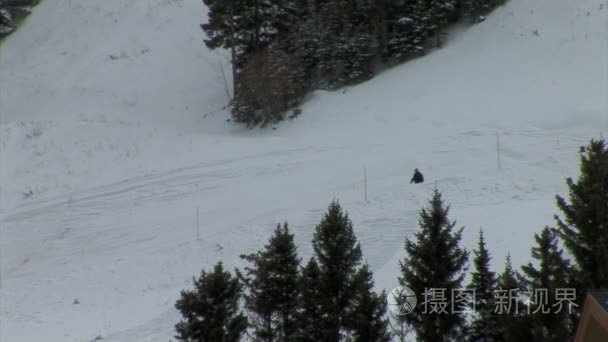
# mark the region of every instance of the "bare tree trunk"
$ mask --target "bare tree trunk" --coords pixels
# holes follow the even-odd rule
[[[233,100],[237,98],[238,92],[237,71],[236,50],[234,44],[231,44],[231,64],[232,70],[233,90],[233,94],[232,98]]]

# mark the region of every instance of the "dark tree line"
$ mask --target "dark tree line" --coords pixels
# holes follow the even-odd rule
[[[31,7],[38,4],[39,0],[0,0],[0,39],[8,35],[13,32],[21,21],[31,13]]]
[[[385,314],[386,300],[384,293],[375,293],[372,271],[362,261],[362,252],[354,233],[351,221],[337,202],[331,202],[327,212],[315,229],[313,240],[314,255],[304,266],[298,256],[294,238],[286,223],[277,226],[265,247],[256,253],[241,256],[250,264],[243,272],[237,270],[235,277],[224,271],[220,262],[211,273],[203,272],[200,278],[194,281],[195,290],[184,291],[176,306],[185,319],[176,325],[177,339],[181,341],[239,341],[248,333],[254,341],[337,341],[384,342],[390,341]],[[238,303],[242,298],[245,313],[241,312]]]
[[[248,125],[267,124],[281,120],[288,109],[297,105],[308,92],[314,89],[332,89],[370,79],[380,67],[397,63],[425,54],[428,50],[442,44],[446,29],[450,24],[463,20],[478,22],[489,12],[506,0],[254,0],[203,0],[208,9],[208,22],[201,25],[206,35],[205,44],[210,49],[223,48],[229,50],[231,55],[233,87],[233,118]]]
[[[389,341],[391,336],[404,337],[404,325],[414,331],[418,341],[547,341],[572,341],[587,289],[608,289],[608,149],[604,140],[592,140],[588,146],[581,148],[580,174],[577,180],[567,179],[569,194],[567,199],[557,195],[557,204],[562,216],[555,215],[557,228],[546,227],[533,236],[535,244],[531,251],[533,262],[523,265],[520,272],[512,268],[510,257],[506,259],[503,271],[495,274],[490,267],[491,256],[482,230],[469,265],[469,252],[460,246],[463,228],[456,229],[456,223],[448,218],[449,208],[436,189],[427,206],[420,211],[419,230],[413,237],[405,240],[405,257],[400,263],[399,284],[410,288],[418,295],[418,306],[406,315],[388,312],[384,293],[374,293],[372,272],[362,261],[362,253],[350,220],[337,202],[333,202],[315,230],[313,241],[314,254],[304,266],[297,254],[294,238],[286,223],[277,226],[267,245],[257,253],[242,256],[251,265],[232,277],[219,263],[211,273],[204,272],[194,283],[196,289],[183,292],[176,306],[185,318],[176,327],[179,341],[238,341],[248,332],[257,341]],[[451,289],[474,291],[473,299],[462,302],[474,311],[454,311],[454,306],[442,306],[441,303],[454,303],[457,296]],[[441,302],[428,303],[429,288],[442,289]],[[564,301],[564,288],[577,290]],[[473,266],[468,283],[464,283],[469,267]],[[392,321],[402,324],[396,328]]]

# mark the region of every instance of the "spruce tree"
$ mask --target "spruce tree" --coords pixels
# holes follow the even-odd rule
[[[427,208],[421,209],[419,222],[420,230],[415,235],[415,240],[405,239],[405,246],[406,256],[400,264],[402,274],[399,278],[400,285],[411,288],[419,297],[417,309],[402,317],[416,332],[418,339],[425,341],[445,341],[457,338],[465,324],[464,312],[452,311],[449,304],[453,302],[452,290],[460,289],[465,275],[468,258],[468,252],[459,246],[462,236],[463,228],[455,230],[455,222],[450,222],[448,218],[449,207],[445,206],[439,191],[435,190]],[[438,289],[445,289],[443,296],[439,301],[446,305],[445,310],[434,310],[430,303],[424,312],[425,305],[423,295],[427,289]]]
[[[427,7],[426,0],[404,0],[404,1],[390,4],[395,7],[390,10],[390,16],[391,27],[389,35],[389,52],[391,57],[398,61],[403,61],[411,57],[419,56],[425,52],[425,43],[431,34]]]
[[[569,190],[568,202],[562,196],[557,196],[557,205],[564,217],[555,216],[558,225],[557,232],[564,245],[565,249],[572,255],[574,263],[572,278],[576,279],[578,291],[581,299],[585,288],[608,288],[608,150],[606,146],[606,140],[592,140],[588,146],[581,148],[580,167],[580,175],[576,182],[570,178],[566,179]]]
[[[356,276],[362,257],[361,249],[353,231],[352,223],[337,201],[333,201],[329,206],[328,210],[319,224],[316,228],[312,242],[316,258],[319,264],[320,276],[319,284],[321,299],[321,303],[324,314],[321,326],[323,333],[322,341],[341,341],[352,329],[349,319],[356,303],[352,302],[356,292]]]
[[[355,276],[356,290],[354,299],[357,304],[350,319],[353,327],[352,335],[350,339],[354,342],[387,342],[391,341],[391,336],[388,329],[388,321],[386,317],[386,295],[384,291],[377,295],[373,290],[374,284],[371,271],[369,270],[368,265],[364,265]]]
[[[528,309],[528,321],[532,323],[531,331],[534,341],[567,341],[573,339],[569,334],[569,313],[573,308],[568,308],[568,302],[562,302],[560,309],[556,296],[556,291],[561,288],[567,288],[569,263],[562,257],[562,251],[558,246],[558,242],[554,232],[546,226],[540,234],[535,234],[536,245],[531,249],[532,257],[537,261],[538,267],[530,263],[521,267],[526,277],[526,284],[529,291],[534,291],[531,295],[531,302]]]
[[[298,258],[294,241],[294,236],[289,230],[287,223],[277,225],[267,245],[259,253],[241,256],[254,265],[246,268],[246,276],[244,277],[248,290],[245,296],[246,306],[251,313],[250,318],[255,328],[255,334],[260,341],[289,341],[295,333],[298,296],[298,279],[300,259]]]
[[[14,22],[13,17],[8,7],[1,2],[0,3],[0,38],[13,32],[15,29],[16,24]]]
[[[480,22],[483,14],[484,14],[486,8],[487,0],[463,0],[463,7],[464,13],[475,24]]]
[[[533,336],[529,333],[531,325],[528,323],[526,309],[521,299],[524,295],[525,287],[522,283],[523,278],[517,271],[513,270],[510,255],[507,255],[503,272],[498,276],[496,288],[494,295],[494,311],[500,318],[500,323],[497,329],[496,341],[521,341],[530,340]]]
[[[456,11],[456,6],[457,2],[454,0],[427,0],[427,10],[426,14],[428,17],[428,25],[427,27],[434,37],[435,43],[435,47],[441,47],[443,43],[445,34],[445,30],[450,22],[450,19]]]
[[[315,259],[311,258],[305,267],[301,271],[299,283],[299,299],[298,304],[299,309],[297,314],[298,330],[295,340],[301,342],[312,341],[316,342],[322,340],[323,334],[322,324],[325,318],[323,308],[321,302],[322,298],[319,283],[320,285],[321,275],[319,267]]]
[[[473,251],[474,255],[473,261],[474,269],[471,275],[471,281],[468,288],[475,290],[475,314],[467,334],[470,341],[495,341],[497,338],[497,333],[500,322],[500,318],[495,311],[494,296],[497,280],[495,273],[490,270],[490,262],[491,258],[486,246],[483,232],[480,228],[479,237],[478,248]]]
[[[176,339],[180,341],[193,342],[239,342],[247,327],[247,318],[239,309],[239,303],[242,293],[242,286],[237,277],[233,277],[229,272],[225,271],[221,262],[218,262],[210,273],[203,270],[199,279],[194,279],[194,290],[183,290],[175,306],[185,318],[175,326],[177,334]]]
[[[208,9],[208,22],[200,25],[206,36],[204,40],[205,45],[210,49],[222,48],[229,49],[231,56],[232,74],[233,94],[234,99],[238,97],[238,66],[244,58],[244,54],[246,50],[246,45],[242,40],[244,28],[244,23],[237,19],[242,18],[246,10],[246,2],[243,0],[202,0]]]

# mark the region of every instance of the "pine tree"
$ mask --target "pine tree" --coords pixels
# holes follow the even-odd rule
[[[294,241],[294,236],[289,230],[287,223],[277,225],[264,250],[257,253],[241,256],[254,265],[251,267],[247,267],[245,279],[248,291],[245,296],[246,304],[255,328],[255,335],[262,341],[289,341],[295,333],[298,296],[298,279],[300,259],[298,258]]]
[[[427,9],[426,16],[428,16],[428,26],[426,26],[435,38],[435,47],[441,47],[445,34],[445,30],[450,22],[452,16],[456,13],[457,1],[455,0],[427,0]]]
[[[39,0],[0,0],[0,39],[12,33],[25,18],[31,14],[31,8],[39,3]]]
[[[580,175],[576,183],[570,178],[566,179],[569,190],[568,202],[560,196],[556,196],[558,206],[564,218],[555,216],[558,225],[557,232],[566,249],[573,257],[575,263],[572,278],[577,280],[576,286],[581,299],[585,288],[608,288],[608,150],[606,146],[606,140],[592,140],[588,146],[581,148]]]
[[[1,2],[0,5],[0,37],[2,37],[11,33],[15,30],[15,25],[12,14],[11,13],[7,7],[5,7]]]
[[[378,11],[378,6],[375,6],[374,0],[358,0],[349,2],[347,15],[349,27],[344,31],[345,37],[345,53],[344,58],[346,67],[345,72],[344,79],[347,84],[357,83],[368,79],[372,77],[374,72],[373,65],[378,59],[380,54],[380,44],[372,29],[373,12]]]
[[[531,329],[527,319],[526,310],[521,298],[524,295],[525,287],[522,283],[522,277],[518,272],[513,270],[510,255],[507,255],[503,272],[498,276],[496,288],[494,295],[494,303],[495,307],[494,311],[500,318],[500,323],[497,328],[496,341],[522,341],[529,340],[533,337],[529,332]]]
[[[569,263],[562,257],[562,251],[558,246],[558,242],[554,232],[546,226],[540,234],[535,234],[536,246],[532,248],[532,257],[538,261],[538,267],[530,263],[521,267],[526,277],[526,284],[529,291],[533,291],[531,297],[532,301],[528,309],[529,320],[532,324],[533,341],[567,341],[573,338],[569,336],[568,319],[569,312],[574,308],[568,308],[568,302],[561,302],[561,309],[557,308],[560,304],[556,297],[556,290],[563,288],[568,288],[567,282]]]
[[[343,78],[346,85],[363,81],[373,77],[373,63],[377,55],[378,46],[369,32],[367,27],[357,30],[344,40],[345,69]]]
[[[246,5],[245,0],[202,0],[208,9],[208,22],[200,25],[207,37],[204,41],[205,45],[210,49],[222,48],[229,49],[231,57],[233,92],[233,99],[238,98],[238,67],[244,58],[244,54],[246,50],[246,44],[242,41],[243,33],[243,24],[238,18],[243,17],[246,9]]]
[[[495,8],[505,2],[502,0],[463,0],[462,4],[464,15],[470,18],[473,23],[478,23],[484,20],[484,16],[489,13]]]
[[[454,230],[455,222],[450,222],[448,218],[449,207],[445,206],[439,191],[435,190],[427,208],[421,210],[419,223],[420,229],[415,235],[415,240],[405,239],[406,258],[400,263],[402,275],[399,279],[400,285],[409,287],[419,296],[426,293],[426,289],[446,289],[440,302],[447,303],[446,311],[438,310],[433,310],[432,305],[425,306],[424,300],[419,300],[418,308],[423,307],[428,312],[418,309],[402,317],[416,332],[418,339],[425,341],[445,341],[456,338],[464,326],[465,320],[464,314],[458,311],[450,312],[449,304],[453,302],[452,290],[460,289],[465,275],[468,258],[468,252],[459,246],[463,229]]]
[[[464,14],[475,24],[480,22],[484,11],[484,6],[487,0],[464,0],[463,3],[464,10]]]
[[[295,340],[301,342],[312,341],[316,342],[322,340],[323,334],[322,325],[325,318],[321,302],[322,298],[319,285],[321,280],[321,275],[319,267],[315,259],[311,258],[306,266],[302,269],[299,284],[300,288],[299,295],[299,309],[297,317],[298,327],[298,332]]]
[[[391,336],[388,331],[388,321],[385,316],[386,312],[386,295],[383,291],[380,295],[376,294],[373,290],[374,283],[372,277],[372,273],[366,264],[359,271],[355,277],[356,291],[354,299],[357,304],[350,319],[353,329],[351,340],[355,342],[387,342],[391,341]]]
[[[352,223],[337,201],[333,201],[330,205],[327,212],[315,230],[312,242],[316,258],[319,264],[320,276],[319,286],[321,297],[321,303],[324,313],[322,325],[323,333],[322,341],[341,341],[353,328],[349,323],[349,318],[356,304],[352,302],[356,292],[356,284],[355,279],[362,256],[361,249],[353,231]]]
[[[398,61],[403,61],[410,57],[418,56],[425,52],[425,43],[431,34],[429,28],[426,4],[426,0],[405,0],[402,2],[398,2],[390,4],[395,7],[391,9],[389,41],[388,46],[390,56]]]
[[[229,272],[225,271],[221,262],[215,265],[213,272],[207,272],[203,270],[199,279],[194,279],[194,290],[182,290],[180,298],[175,305],[185,319],[176,324],[176,339],[180,341],[193,342],[239,342],[247,327],[247,318],[239,309],[239,302],[242,292],[242,286],[237,278],[232,276]]]
[[[497,279],[495,273],[490,270],[490,262],[491,258],[486,247],[483,231],[480,229],[479,236],[478,249],[474,250],[474,258],[473,260],[474,270],[471,275],[471,282],[467,288],[475,290],[475,309],[476,313],[473,318],[470,328],[468,330],[468,339],[471,341],[496,341],[498,328],[500,324],[500,316],[495,312],[494,297],[494,292],[496,288]]]

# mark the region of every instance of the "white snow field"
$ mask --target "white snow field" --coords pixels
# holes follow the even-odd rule
[[[230,69],[224,54],[206,50],[199,24],[207,19],[203,4],[197,0],[44,0],[22,27],[0,45],[0,296],[0,342],[57,341],[169,341],[180,316],[173,306],[181,289],[192,287],[192,277],[222,259],[229,268],[244,266],[238,255],[262,248],[276,224],[286,219],[294,230],[302,258],[310,257],[312,232],[332,199],[337,198],[349,213],[379,290],[397,286],[398,260],[404,256],[403,241],[417,229],[418,212],[437,186],[451,206],[451,218],[464,228],[464,246],[474,249],[480,226],[484,228],[496,271],[502,270],[505,255],[510,252],[516,266],[529,261],[533,234],[553,222],[555,194],[567,195],[564,178],[578,175],[578,149],[592,138],[608,134],[608,4],[606,0],[513,0],[490,15],[485,22],[454,34],[445,47],[425,57],[383,72],[367,83],[333,92],[316,91],[302,107],[302,116],[271,128],[249,130],[229,122],[225,105],[228,100],[220,68]],[[416,186],[408,184],[414,168],[423,171],[427,182]],[[367,173],[367,202],[364,198],[363,168]],[[500,141],[500,170],[497,164],[497,135]],[[197,206],[199,210],[200,237],[197,241]]]

